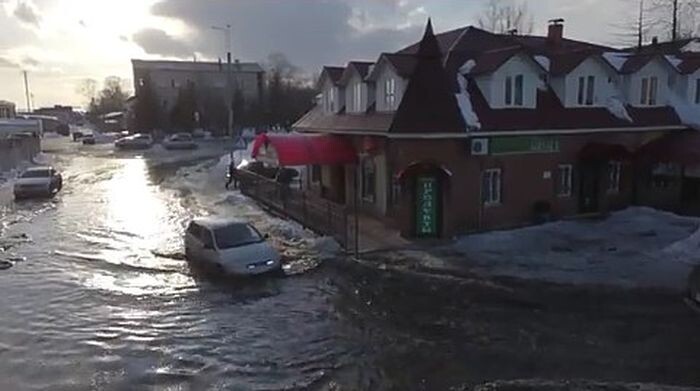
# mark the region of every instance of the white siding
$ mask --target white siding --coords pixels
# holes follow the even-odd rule
[[[532,61],[523,56],[518,55],[511,58],[497,70],[492,75],[491,92],[483,95],[490,95],[489,103],[491,107],[496,109],[509,108],[515,108],[532,109],[536,108],[537,94],[537,88],[541,71]],[[523,104],[518,106],[512,105],[507,106],[505,96],[507,76],[514,78],[518,75],[524,75],[523,88]]]
[[[566,76],[562,76],[552,77],[550,76],[549,84],[557,96],[560,101],[564,104],[566,100]]]
[[[679,83],[679,86],[676,90],[678,95],[686,98],[689,103],[693,105],[697,105],[696,98],[697,89],[698,85],[698,81],[696,81],[700,79],[700,69],[694,73],[686,76],[681,79],[683,83]]]
[[[350,78],[345,87],[345,102],[347,103],[346,112],[349,113],[361,113],[366,111],[367,105],[367,86],[359,75],[356,74]],[[355,107],[356,100],[355,96],[356,90],[358,83],[360,86],[360,107]]]
[[[476,83],[481,92],[485,99],[490,104],[492,97],[492,79],[491,75],[486,75],[475,78]]]
[[[406,81],[395,73],[391,67],[386,64],[384,64],[377,79],[376,86],[375,85],[376,93],[377,111],[382,112],[395,111],[398,107],[406,87]],[[385,94],[385,86],[386,80],[395,79],[395,95],[393,107],[388,107]]]
[[[595,77],[593,103],[592,107],[605,107],[607,100],[611,97],[621,95],[617,86],[617,76],[606,66],[593,58],[588,58],[566,76],[564,84],[564,94],[565,98],[563,102],[566,107],[581,107],[578,101],[579,87],[579,78],[591,76]]]
[[[667,105],[669,92],[668,83],[669,76],[675,72],[671,67],[666,64],[660,59],[655,59],[645,65],[642,69],[626,78],[625,89],[626,87],[626,99],[628,103],[634,106],[645,107],[649,105],[641,105],[642,79],[646,78],[656,77],[658,81],[658,89],[656,99],[656,106],[662,106]]]

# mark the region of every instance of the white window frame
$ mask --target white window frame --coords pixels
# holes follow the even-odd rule
[[[328,89],[328,90],[326,98],[327,111],[332,113],[336,113],[335,106],[335,87],[332,87]]]
[[[519,74],[513,75],[506,76],[505,80],[504,91],[504,105],[507,107],[520,107],[524,106],[525,94],[525,78],[523,74]]]
[[[578,85],[577,104],[580,106],[593,106],[595,103],[595,83],[596,79],[594,75],[587,75],[585,76],[580,76],[578,79]]]
[[[571,197],[573,192],[573,164],[562,164],[558,165],[557,178],[557,189],[556,189],[558,197]]]
[[[657,106],[658,102],[658,77],[654,76],[647,77],[643,77],[641,80],[640,93],[640,104],[643,106]]]
[[[501,205],[502,201],[502,169],[498,168],[493,168],[491,169],[487,169],[482,172],[481,182],[482,186],[481,193],[481,202],[486,206],[490,206]]]
[[[353,86],[353,108],[355,112],[362,112],[362,84],[363,83],[359,82]]]
[[[396,80],[393,78],[387,78],[384,83],[384,91],[385,105],[388,110],[395,110],[396,98]]]
[[[610,161],[608,164],[608,186],[607,190],[608,194],[618,194],[620,191],[620,185],[622,169],[622,162],[618,161]]]

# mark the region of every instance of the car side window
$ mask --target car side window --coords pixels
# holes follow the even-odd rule
[[[214,249],[214,243],[212,233],[208,229],[204,228],[201,231],[201,240],[205,249]]]

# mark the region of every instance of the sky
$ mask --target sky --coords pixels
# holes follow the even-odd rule
[[[246,61],[264,61],[272,53],[285,53],[290,62],[309,72],[316,72],[323,65],[343,65],[350,60],[375,60],[381,52],[394,51],[420,39],[427,18],[431,17],[437,32],[475,24],[487,0],[0,0],[0,100],[11,100],[21,108],[26,107],[22,71],[27,70],[34,108],[56,104],[85,105],[85,99],[77,90],[83,79],[90,78],[100,81],[112,75],[131,80],[131,59],[183,59],[214,60],[226,53],[225,33],[211,27],[232,25],[232,42],[234,57]],[[636,12],[633,0],[520,0],[525,2],[534,19],[534,34],[546,34],[547,20],[560,17],[565,18],[565,37],[614,45],[619,38],[617,26],[621,19]]]

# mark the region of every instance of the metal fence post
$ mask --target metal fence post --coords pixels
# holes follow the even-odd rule
[[[335,236],[334,233],[334,231],[332,227],[332,220],[331,207],[331,203],[327,201],[327,214],[328,222],[327,226],[328,228],[328,232],[331,236]]]

